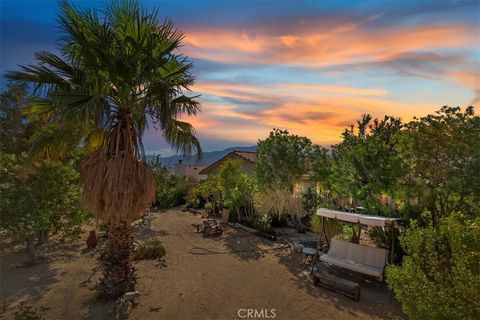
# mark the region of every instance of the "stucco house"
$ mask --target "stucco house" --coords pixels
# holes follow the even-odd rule
[[[199,172],[199,174],[208,176],[217,173],[222,164],[231,159],[236,159],[241,160],[243,172],[253,177],[256,158],[256,152],[240,151],[233,151],[216,161]],[[301,202],[301,194],[314,184],[311,180],[310,174],[305,174],[299,183],[295,186],[293,195],[286,197],[280,197],[281,201],[275,205],[281,211],[286,210],[293,216],[303,216],[303,208]],[[257,212],[261,214],[267,214],[274,206],[274,201],[265,192],[262,203],[257,203]]]
[[[199,173],[202,175],[209,175],[216,174],[222,164],[229,160],[233,159],[237,159],[241,160],[242,164],[242,170],[249,175],[253,177],[254,171],[254,166],[256,159],[256,152],[240,151],[233,151],[216,161],[210,165],[202,169]]]
[[[184,162],[182,160],[178,160],[178,163],[175,164],[174,169],[174,175],[178,177],[184,177],[187,179],[192,179],[195,181],[204,181],[207,179],[207,175],[201,173],[201,171],[207,167],[206,165],[198,165],[182,163]]]

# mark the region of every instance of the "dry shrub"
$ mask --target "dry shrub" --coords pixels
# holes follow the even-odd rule
[[[155,239],[150,240],[145,243],[138,246],[135,250],[132,257],[134,260],[151,259],[159,259],[163,257],[165,255],[166,251],[161,242],[159,239],[155,238]]]

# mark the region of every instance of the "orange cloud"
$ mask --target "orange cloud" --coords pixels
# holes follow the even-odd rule
[[[285,64],[300,66],[322,66],[382,61],[403,53],[432,48],[451,48],[462,45],[476,43],[476,35],[471,32],[471,26],[464,24],[452,24],[425,26],[375,29],[363,29],[361,23],[348,23],[335,27],[312,23],[305,23],[283,34],[279,32],[277,26],[263,27],[239,30],[235,29],[206,27],[187,29],[185,41],[185,50],[189,56],[221,62],[236,63]]]
[[[332,92],[336,93],[352,95],[375,96],[385,95],[386,91],[379,89],[362,89],[343,86],[337,85],[316,85],[293,83],[279,85],[281,87],[279,88],[300,90],[315,91],[315,92],[322,91]]]
[[[480,67],[478,66],[476,71],[452,71],[447,74],[449,76],[454,80],[466,86],[470,87],[474,90],[475,94],[474,98],[470,104],[477,106],[480,104]]]
[[[254,65],[259,64],[277,66],[326,67],[342,65],[369,64],[391,69],[403,77],[417,76],[427,78],[431,81],[450,79],[475,90],[474,105],[480,102],[479,76],[474,72],[468,71],[469,66],[461,56],[445,56],[435,51],[475,45],[478,40],[470,25],[461,23],[373,28],[363,26],[365,22],[375,20],[377,15],[363,21],[327,21],[317,22],[299,21],[293,25],[262,25],[243,29],[204,27],[186,28],[186,34],[184,52],[191,57],[232,64]],[[378,118],[387,114],[400,117],[405,121],[421,115],[434,112],[440,104],[433,99],[412,101],[405,94],[396,94],[396,102],[386,89],[375,87],[350,87],[337,82],[326,84],[309,84],[292,81],[276,84],[253,85],[210,81],[199,81],[191,90],[202,95],[203,113],[191,121],[203,137],[253,143],[259,138],[264,138],[273,127],[279,127],[310,138],[317,144],[330,144],[338,141],[344,129],[366,112]],[[326,72],[335,73],[340,71],[330,68]]]
[[[402,117],[406,121],[411,120],[413,116],[433,112],[435,108],[432,104],[424,103],[411,104],[392,101],[384,96],[385,91],[377,89],[362,89],[333,86],[330,94],[315,95],[315,89],[324,87],[301,84],[283,84],[260,87],[227,83],[207,82],[200,83],[194,87],[194,91],[219,98],[225,97],[242,99],[254,106],[266,101],[271,102],[271,107],[255,108],[247,112],[237,105],[228,104],[220,102],[205,101],[202,97],[203,111],[199,117],[191,118],[192,122],[202,135],[214,138],[251,143],[255,142],[258,138],[266,137],[273,127],[279,127],[310,138],[316,143],[323,144],[330,144],[340,140],[340,136],[344,129],[366,112],[378,117],[388,114]],[[309,94],[298,94],[299,90],[314,91]],[[297,93],[293,96],[291,89]]]

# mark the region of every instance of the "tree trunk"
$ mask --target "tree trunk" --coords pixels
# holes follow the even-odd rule
[[[47,230],[42,230],[38,232],[38,237],[37,235],[38,240],[37,245],[42,245],[48,242],[49,235]]]
[[[110,226],[109,237],[106,250],[100,259],[103,264],[103,275],[97,288],[105,299],[115,299],[127,292],[135,291],[136,278],[135,271],[131,257],[131,252],[133,249],[133,227],[129,224],[125,222],[121,222]]]
[[[34,243],[34,239],[32,238],[27,238],[26,240],[27,244],[27,248],[30,258],[31,262],[33,265],[37,264],[38,260],[38,258],[35,249]]]

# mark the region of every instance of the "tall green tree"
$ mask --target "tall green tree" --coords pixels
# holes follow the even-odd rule
[[[13,154],[19,154],[22,152],[27,151],[29,145],[28,140],[35,130],[35,126],[27,117],[22,110],[32,102],[27,91],[27,84],[23,82],[18,82],[12,81],[7,84],[7,89],[0,94],[0,151]]]
[[[266,192],[273,201],[278,214],[283,214],[282,202],[290,198],[289,196],[293,194],[295,185],[301,181],[302,176],[308,172],[310,168],[311,156],[313,152],[313,146],[309,138],[291,134],[286,130],[274,129],[266,139],[258,142],[256,153],[256,161],[254,169],[255,176],[262,191]]]
[[[133,245],[132,224],[154,200],[155,192],[153,172],[145,160],[142,139],[143,133],[150,122],[175,149],[187,153],[196,150],[199,156],[201,151],[192,126],[179,118],[185,115],[195,115],[199,110],[199,102],[185,93],[195,81],[190,72],[192,65],[185,56],[177,54],[183,35],[168,21],[162,24],[158,24],[157,11],[149,12],[142,10],[136,1],[109,2],[103,10],[83,10],[64,0],[60,4],[59,26],[65,34],[58,43],[60,55],[42,51],[35,54],[38,64],[21,67],[20,71],[8,72],[8,77],[34,83],[38,96],[36,103],[28,110],[30,115],[54,118],[69,123],[83,123],[93,129],[88,134],[100,137],[98,148],[86,156],[80,168],[83,190],[83,199],[91,212],[102,221],[110,223],[109,239],[103,259],[103,274],[98,287],[105,297],[114,298],[134,289],[136,280],[130,252]]]
[[[378,209],[380,194],[385,193],[392,193],[402,175],[401,158],[397,150],[396,145],[402,126],[400,119],[389,116],[385,116],[382,120],[374,119],[369,115],[363,115],[362,119],[357,122],[357,127],[353,125],[344,131],[342,142],[334,147],[332,152],[335,163],[335,177],[338,194],[348,195],[362,201],[373,210]]]
[[[315,183],[315,187],[308,191],[314,200],[317,196],[317,205],[328,206],[332,206],[334,200],[339,194],[339,189],[336,183],[335,174],[335,164],[331,152],[327,149],[316,144],[313,148],[313,152],[311,158],[311,178]]]
[[[445,106],[435,113],[414,120],[406,125],[398,145],[399,152],[402,153],[405,176],[402,184],[405,190],[412,196],[418,197],[420,207],[428,211],[434,221],[453,212],[471,213],[480,211],[480,117],[474,113],[474,107],[469,107],[464,110],[458,107],[449,107]]]

